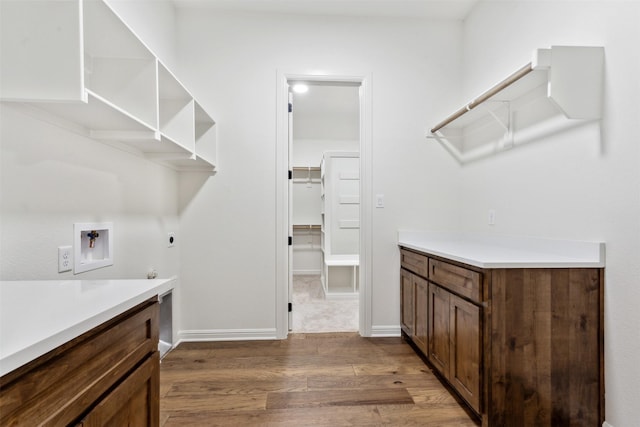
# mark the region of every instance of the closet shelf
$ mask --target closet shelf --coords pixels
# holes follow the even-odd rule
[[[321,225],[319,224],[293,224],[293,230],[299,230],[316,231],[320,231],[321,229]]]
[[[520,68],[492,87],[430,128],[426,138],[437,139],[461,164],[511,147],[517,143],[523,143],[574,125],[574,121],[589,121],[598,120],[602,117],[604,48],[600,47],[568,46],[552,46],[551,48],[534,50],[532,61]],[[540,130],[518,133],[528,126]]]
[[[178,170],[205,170],[211,172],[216,168],[216,131],[215,122],[171,71],[160,61],[111,8],[104,0],[89,1],[75,0],[60,2],[7,0],[3,3],[1,19],[2,56],[0,90],[0,100],[4,102],[19,102],[41,110],[59,119],[56,123],[94,139],[102,141],[123,143],[150,159],[167,165]]]
[[[298,171],[299,172],[314,172],[322,170],[319,168],[321,167],[313,167],[295,166],[291,168],[294,172]]]

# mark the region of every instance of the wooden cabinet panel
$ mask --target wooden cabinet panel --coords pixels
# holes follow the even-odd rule
[[[404,333],[411,337],[413,336],[414,332],[415,322],[414,315],[415,311],[414,288],[414,284],[411,273],[401,268],[401,327]]]
[[[491,406],[489,412],[489,425],[601,426],[604,420],[604,388],[602,346],[602,271],[598,269],[497,269],[492,271],[491,364]]]
[[[403,249],[401,251],[401,267],[411,271],[425,278],[429,277],[428,276],[428,258],[423,255]]]
[[[414,317],[415,323],[413,341],[422,352],[426,355],[428,354],[428,305],[429,287],[427,281],[417,276],[413,275],[414,288],[415,294],[415,312]]]
[[[156,298],[141,304],[123,314],[4,376],[0,380],[0,425],[66,425],[75,421],[91,406],[149,355],[157,351],[159,307]]]
[[[120,384],[91,410],[78,426],[86,427],[119,426],[140,427],[150,427],[159,425],[159,352],[155,352],[134,372]]]
[[[411,328],[402,327],[417,349],[425,353],[429,362],[481,418],[483,426],[601,426],[604,421],[604,335],[603,320],[604,270],[599,268],[552,268],[477,269],[443,261],[437,256],[416,258],[412,252],[410,258],[402,257],[404,267],[415,269],[415,259],[428,260],[428,281],[402,268],[403,306],[403,322],[410,320]],[[426,353],[423,347],[425,337],[422,317],[426,313]],[[424,290],[428,291],[426,297],[427,309],[422,308],[425,301]]]
[[[475,271],[434,259],[429,259],[429,280],[449,289],[453,292],[477,302],[481,302],[481,274]]]
[[[470,303],[455,295],[450,294],[450,319],[449,326],[450,350],[449,379],[452,385],[476,412],[480,413],[481,369],[481,350],[480,307]]]
[[[429,305],[428,309],[429,311],[428,334],[429,338],[428,353],[428,359],[434,366],[445,378],[449,379],[450,349],[449,337],[450,325],[450,293],[430,282],[428,299]]]

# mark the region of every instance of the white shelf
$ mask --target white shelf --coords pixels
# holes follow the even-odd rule
[[[211,172],[215,169],[216,155],[215,122],[189,92],[103,0],[30,1],[5,0],[2,6],[2,51],[0,100],[23,102],[44,110],[82,128],[85,134],[97,140],[114,141],[126,143],[152,160],[166,164],[178,170],[203,170]]]
[[[194,101],[195,125],[195,150],[199,158],[208,163],[215,166],[217,163],[217,130],[216,123],[200,105],[197,101]]]
[[[159,110],[159,127],[162,134],[176,144],[191,152],[195,152],[195,121],[194,100],[188,92],[165,66],[160,63],[158,64]]]
[[[577,47],[555,46],[548,49],[536,49],[532,61],[519,69],[432,127],[426,137],[438,140],[461,164],[494,154],[505,149],[543,137],[587,121],[600,120],[602,113],[602,96],[604,51],[603,47]]]

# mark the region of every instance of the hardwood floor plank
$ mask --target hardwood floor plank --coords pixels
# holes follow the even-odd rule
[[[311,427],[362,426],[477,426],[475,422],[406,343],[401,338],[363,338],[354,333],[292,334],[285,340],[271,341],[182,343],[165,357],[161,364],[161,413],[160,420],[163,427],[186,426],[307,426]]]
[[[399,404],[413,404],[413,400],[406,389],[390,389],[372,389],[330,390],[326,390],[303,392],[271,392],[267,394],[267,401],[266,405],[267,409],[304,408],[330,406],[349,406],[372,405]]]
[[[389,426],[397,426],[436,427],[476,427],[480,425],[463,412],[455,411],[457,406],[452,405],[439,407],[435,406],[420,406],[414,405],[413,407],[401,406],[382,406],[378,407],[382,421],[382,425]]]
[[[303,377],[293,377],[282,379],[239,379],[219,380],[181,381],[173,383],[170,389],[166,395],[168,397],[174,397],[196,395],[206,395],[211,393],[232,395],[239,394],[249,394],[264,393],[276,391],[294,392],[307,390],[307,378]]]
[[[162,412],[167,412],[202,411],[227,411],[250,410],[261,410],[265,409],[266,403],[266,394],[234,395],[228,395],[215,393],[211,393],[206,395],[199,394],[195,395],[184,395],[176,397],[168,396],[161,400],[160,408]]]
[[[308,376],[308,390],[335,389],[364,389],[397,388],[422,387],[428,384],[435,381],[437,388],[442,389],[436,378],[422,374],[404,375],[372,375],[348,376],[342,375]]]
[[[383,424],[382,420],[376,406],[358,406],[354,407],[294,408],[265,411],[248,411],[232,413],[223,413],[215,412],[201,413],[196,415],[178,414],[168,417],[163,427],[179,427],[202,426],[214,427],[221,426],[243,426],[314,427],[368,426],[378,426]]]
[[[407,375],[425,373],[430,373],[429,369],[419,358],[416,360],[407,360],[406,365],[396,364],[379,364],[377,359],[375,363],[354,365],[354,370],[357,375],[394,375],[398,374],[403,375]]]

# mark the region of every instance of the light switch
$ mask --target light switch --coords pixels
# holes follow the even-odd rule
[[[384,194],[377,194],[376,197],[376,208],[384,208]]]

